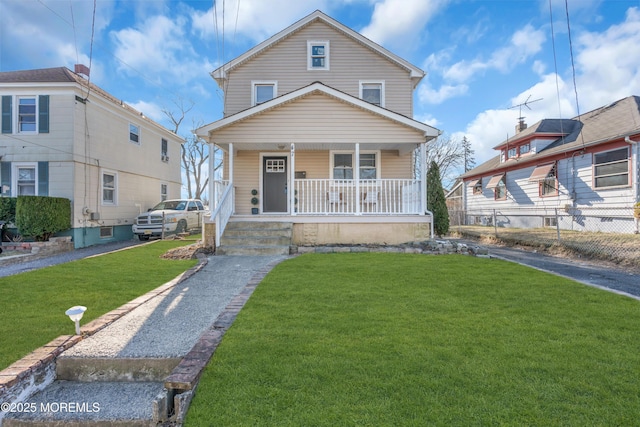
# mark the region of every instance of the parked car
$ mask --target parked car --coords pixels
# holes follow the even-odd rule
[[[208,215],[208,209],[200,200],[194,199],[175,199],[162,201],[145,213],[138,215],[132,228],[133,232],[141,240],[149,240],[150,237],[161,237],[164,230],[164,234],[175,234],[187,232],[201,227],[203,216]]]

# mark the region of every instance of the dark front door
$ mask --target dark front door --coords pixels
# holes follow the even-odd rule
[[[267,213],[270,212],[287,212],[287,157],[263,157],[263,212]]]

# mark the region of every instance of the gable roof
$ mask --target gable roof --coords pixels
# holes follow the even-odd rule
[[[54,84],[76,84],[88,91],[85,95],[85,101],[90,94],[97,94],[106,100],[137,116],[148,123],[174,135],[176,134],[153,120],[148,118],[141,112],[135,109],[109,93],[103,89],[65,67],[54,67],[41,69],[23,70],[0,72],[0,85],[5,84],[13,86],[19,86],[33,84],[49,83]]]
[[[396,122],[424,133],[425,140],[428,141],[440,135],[440,131],[426,124],[384,108],[375,105],[357,98],[319,82],[314,83],[289,93],[280,96],[243,111],[234,114],[199,128],[195,131],[197,135],[208,140],[210,133],[223,128],[258,115],[311,94],[319,93],[327,95],[353,106]]]
[[[615,141],[622,140],[626,137],[640,134],[640,96],[630,96],[571,119],[545,119],[519,133],[515,137],[502,142],[496,148],[512,145],[527,139],[551,137],[555,138],[551,143],[538,152],[518,159],[511,159],[505,162],[500,162],[500,154],[460,176],[466,178],[495,173],[514,166],[517,161],[520,168],[528,167],[552,156]]]
[[[311,24],[315,22],[322,22],[351,38],[408,71],[415,87],[426,74],[424,71],[348,27],[344,25],[317,9],[316,11],[305,17],[244,53],[213,71],[211,75],[220,85],[228,76],[228,72],[249,60],[260,53]]]

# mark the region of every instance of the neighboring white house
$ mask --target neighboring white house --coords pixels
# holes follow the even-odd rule
[[[216,214],[224,210],[234,220],[256,221],[273,220],[293,223],[294,244],[361,243],[392,243],[430,238],[430,216],[426,214],[426,167],[414,168],[416,161],[424,161],[426,144],[440,134],[438,130],[412,118],[414,90],[425,74],[422,70],[317,10],[212,72],[212,76],[225,93],[224,117],[197,130],[198,135],[224,152],[223,180],[211,181],[212,212]]]
[[[181,187],[180,158],[181,138],[88,81],[80,72],[88,73],[87,67],[79,67],[77,73],[63,67],[46,69],[0,72],[1,125],[0,142],[0,180],[2,197],[16,197],[20,195],[34,195],[63,197],[72,200],[71,230],[61,235],[71,235],[76,248],[132,238],[131,226],[136,215],[148,209],[164,198],[180,197]]]
[[[521,130],[514,136],[496,146],[497,156],[461,176],[464,181],[463,202],[467,224],[492,222],[490,213],[496,210],[509,221],[501,221],[499,215],[496,225],[507,227],[541,227],[551,225],[573,230],[630,232],[637,229],[633,224],[632,206],[640,199],[639,179],[640,169],[638,142],[640,138],[640,96],[631,96],[571,119],[545,119],[530,127]],[[547,217],[555,208],[568,215],[562,223],[555,224],[555,219]],[[527,216],[515,210],[529,208]],[[599,215],[586,215],[598,207]]]

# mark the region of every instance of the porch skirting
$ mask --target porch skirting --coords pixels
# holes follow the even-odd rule
[[[288,222],[293,224],[292,244],[302,246],[331,245],[359,245],[363,244],[394,245],[405,243],[429,240],[431,236],[430,216],[418,216],[414,215],[400,216],[301,216],[275,215],[261,215],[259,216],[233,216],[229,221],[280,222]]]

